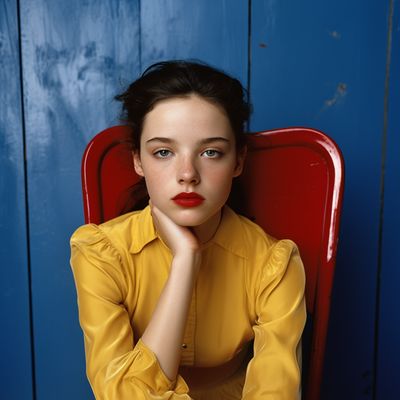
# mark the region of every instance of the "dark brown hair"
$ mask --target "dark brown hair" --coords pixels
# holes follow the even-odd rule
[[[245,143],[244,126],[250,115],[250,106],[246,99],[246,93],[240,82],[217,69],[199,62],[179,61],[160,62],[152,65],[144,71],[140,78],[134,81],[125,92],[114,97],[123,103],[123,109],[122,120],[132,127],[134,147],[140,149],[140,138],[142,131],[144,119],[147,113],[151,111],[157,102],[163,100],[175,97],[183,97],[195,94],[223,108],[229,120],[235,136],[237,148],[240,149]]]

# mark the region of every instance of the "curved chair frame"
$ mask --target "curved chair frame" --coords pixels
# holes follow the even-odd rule
[[[307,400],[318,400],[322,378],[324,354],[327,332],[341,210],[344,180],[344,166],[342,154],[334,141],[320,131],[307,128],[286,128],[256,133],[249,136],[246,166],[239,182],[245,195],[243,207],[245,214],[254,220],[270,234],[278,238],[290,238],[298,244],[305,266],[307,279],[306,290],[307,311],[310,317],[303,337],[304,377],[303,393]],[[87,146],[82,162],[82,181],[85,222],[98,224],[119,215],[130,194],[130,188],[141,179],[135,174],[132,163],[130,129],[125,126],[116,126],[99,133]]]

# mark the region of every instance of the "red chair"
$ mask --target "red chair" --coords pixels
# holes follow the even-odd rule
[[[334,142],[321,132],[306,128],[287,128],[249,135],[249,150],[245,169],[239,180],[245,197],[243,205],[244,214],[253,219],[269,233],[277,238],[290,238],[298,244],[305,267],[307,280],[306,289],[307,309],[309,316],[303,339],[303,393],[306,400],[318,400],[320,391],[331,296],[343,190],[343,160],[340,151]],[[120,215],[130,195],[130,189],[140,178],[134,173],[130,144],[129,127],[116,126],[99,133],[87,146],[82,162],[82,179],[85,219],[86,223],[100,223]]]

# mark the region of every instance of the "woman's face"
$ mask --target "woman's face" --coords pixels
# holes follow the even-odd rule
[[[134,153],[134,164],[136,172],[145,178],[149,195],[153,204],[179,225],[197,227],[219,217],[221,208],[225,204],[230,192],[233,178],[242,172],[244,154],[238,155],[235,146],[235,138],[228,119],[222,108],[196,95],[175,98],[159,101],[146,116],[143,126],[140,153]],[[198,199],[185,199],[188,193],[200,195]],[[179,194],[184,199],[176,199]]]

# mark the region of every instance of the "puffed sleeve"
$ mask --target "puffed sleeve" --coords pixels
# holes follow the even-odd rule
[[[253,328],[255,336],[254,341],[254,357],[249,361],[243,393],[243,400],[258,400],[262,399],[287,400],[301,399],[301,337],[306,318],[306,312],[304,295],[305,281],[305,275],[303,265],[296,245],[289,240],[283,240],[276,243],[266,257],[261,273],[260,286],[257,294],[255,307],[256,307],[257,320]]]
[[[77,292],[80,324],[84,333],[87,375],[93,391],[97,400],[182,399],[191,399],[188,395],[188,387],[182,378],[178,376],[176,381],[170,381],[163,372],[155,355],[140,339],[135,343],[128,313],[124,305],[124,300],[126,296],[126,281],[122,266],[123,261],[120,254],[110,242],[108,238],[98,226],[91,224],[79,228],[71,238],[71,266],[73,271]]]

